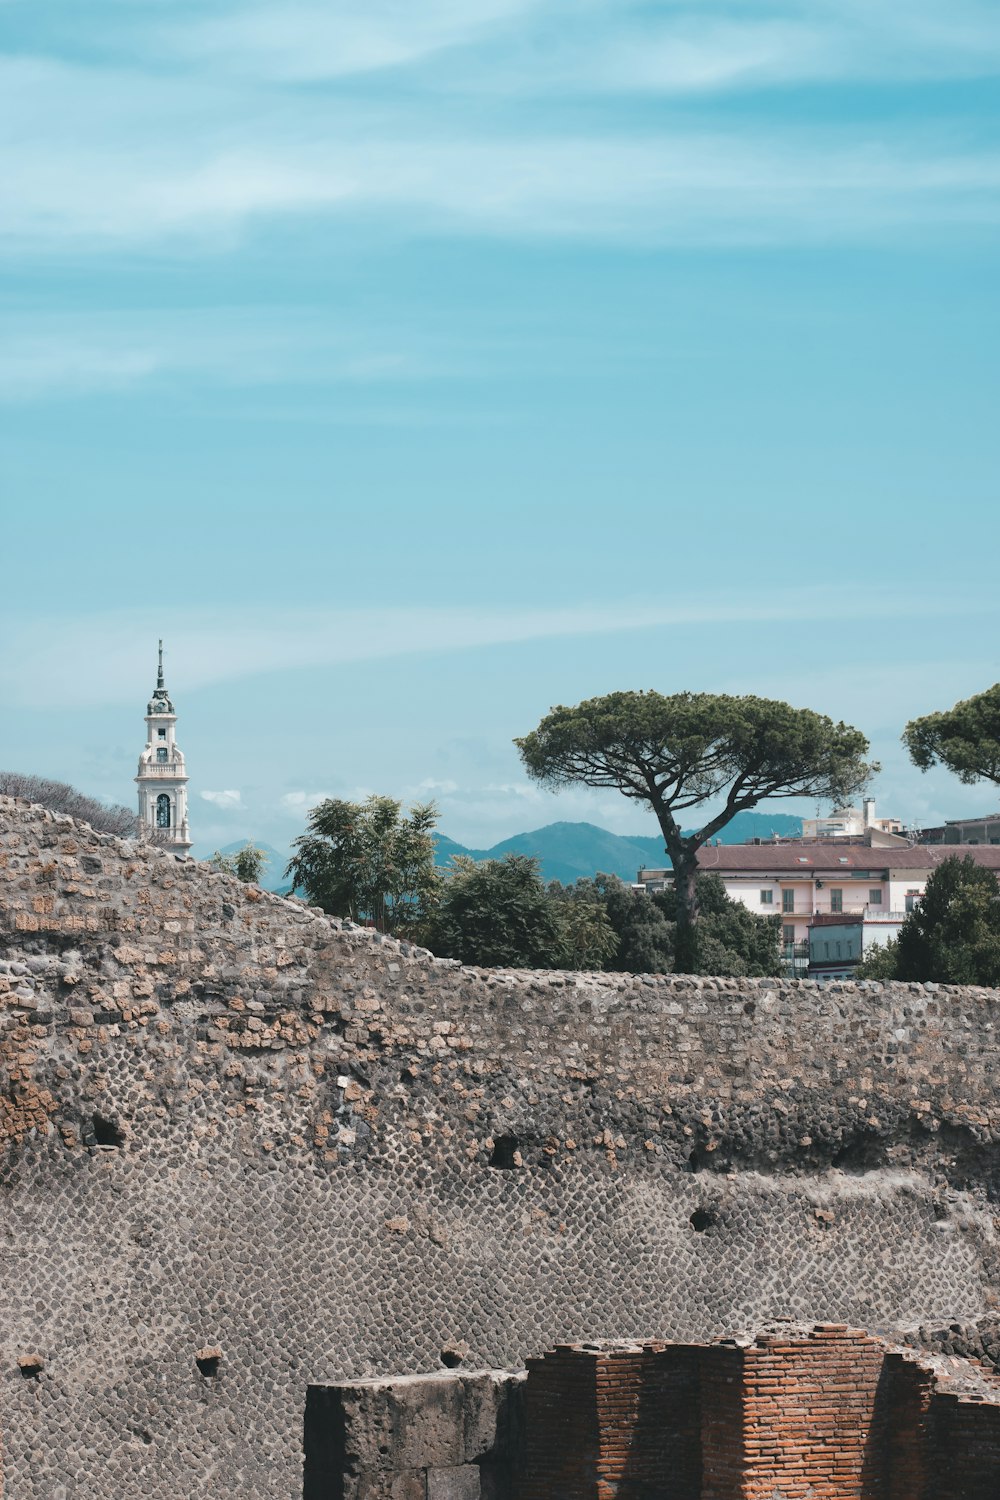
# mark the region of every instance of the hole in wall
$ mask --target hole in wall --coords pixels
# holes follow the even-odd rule
[[[458,1367],[462,1362],[463,1355],[457,1350],[450,1348],[446,1348],[441,1351],[440,1360],[445,1367],[450,1369]]]
[[[195,1356],[195,1362],[200,1374],[206,1378],[212,1378],[218,1375],[221,1361],[221,1350],[214,1348],[205,1348],[197,1352]]]
[[[121,1148],[124,1144],[124,1132],[118,1124],[107,1116],[94,1114],[92,1125],[95,1144],[99,1147],[113,1149]]]
[[[512,1170],[522,1165],[520,1158],[520,1142],[516,1136],[508,1134],[495,1137],[489,1163],[491,1167],[503,1170]]]
[[[692,1228],[698,1233],[704,1233],[717,1223],[717,1216],[714,1210],[705,1206],[699,1206],[691,1215],[689,1221]]]
[[[18,1362],[21,1374],[26,1379],[38,1379],[44,1368],[44,1359],[38,1354],[29,1354],[20,1357]]]

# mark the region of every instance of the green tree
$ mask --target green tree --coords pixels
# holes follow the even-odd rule
[[[571,886],[563,886],[558,882],[551,882],[546,893],[554,905],[560,936],[558,960],[563,966],[574,970],[600,970],[610,965],[619,947],[619,940],[610,920],[606,906],[593,888],[593,883],[581,881]]]
[[[929,876],[922,899],[901,926],[895,953],[894,978],[909,981],[995,986],[1000,984],[1000,888],[992,871],[975,863],[970,857],[954,857],[946,858]]]
[[[294,842],[295,853],[285,872],[312,902],[331,914],[359,921],[370,919],[381,932],[411,932],[425,922],[436,898],[440,878],[434,868],[433,830],[437,814],[434,804],[416,805],[404,817],[401,802],[385,796],[372,796],[360,803],[328,798],[309,813],[308,830]]]
[[[939,764],[952,771],[963,783],[971,784],[984,779],[1000,785],[1000,683],[981,693],[957,703],[951,710],[933,713],[909,722],[906,726],[902,737],[913,763],[923,771]]]
[[[235,876],[245,883],[258,885],[268,861],[267,853],[248,840],[244,847],[232,854],[226,854],[216,851],[211,858],[210,862],[216,869]]]
[[[887,981],[897,978],[898,958],[898,939],[890,938],[883,944],[875,944],[869,949],[854,971],[854,978]]]
[[[657,819],[673,869],[678,904],[675,967],[680,972],[699,972],[697,851],[739,812],[751,809],[765,798],[804,796],[846,802],[864,787],[876,767],[865,761],[869,743],[860,731],[809,710],[764,698],[684,693],[668,696],[650,692],[617,692],[570,707],[555,707],[532,732],[516,741],[529,775],[541,783],[554,786],[579,782],[597,788],[611,787],[651,807]],[[678,815],[721,799],[724,805],[693,832],[683,833]]]
[[[436,954],[479,966],[552,968],[561,963],[564,930],[557,915],[557,903],[549,898],[540,876],[538,861],[522,854],[508,854],[503,859],[478,861],[466,856],[454,856],[452,870],[444,877],[435,911],[422,929],[422,937]]]
[[[645,892],[633,889],[616,876],[600,873],[591,880],[582,879],[568,889],[580,891],[584,898],[599,902],[603,908],[609,925],[617,940],[617,950],[605,960],[605,967],[618,972],[635,973],[667,973],[673,970],[675,925],[669,921],[660,906]]]
[[[703,973],[724,977],[770,977],[782,973],[780,942],[781,915],[759,916],[729,896],[720,877],[715,874],[699,874],[697,881],[697,898],[699,913],[699,947]],[[674,884],[650,898],[663,914],[667,922],[676,930],[682,908],[681,900]]]
[[[575,892],[583,901],[600,902],[618,942],[617,950],[603,965],[614,971],[636,973],[673,973],[677,928],[677,897],[674,888],[652,894],[635,890],[615,876],[600,874],[592,880],[582,880],[562,892]],[[781,916],[759,917],[728,895],[720,878],[712,873],[698,875],[699,941],[705,972],[720,976],[775,976],[782,972],[779,943]]]

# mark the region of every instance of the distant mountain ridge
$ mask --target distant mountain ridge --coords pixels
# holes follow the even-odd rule
[[[510,837],[486,849],[467,848],[442,833],[434,833],[436,866],[446,868],[454,855],[466,855],[476,860],[497,859],[508,853],[526,854],[539,860],[543,879],[567,884],[602,873],[613,874],[626,881],[634,881],[639,867],[660,868],[669,865],[660,835],[621,836],[587,822],[557,822]],[[770,839],[773,833],[785,837],[801,836],[802,819],[791,814],[739,813],[718,837],[722,844],[739,844],[753,838]],[[265,889],[287,893],[291,883],[284,873],[290,854],[260,840],[251,840],[268,855],[261,883]],[[245,846],[246,838],[227,844],[220,852],[230,856]]]
[[[435,834],[436,865],[446,867],[454,855],[466,855],[477,860],[502,858],[507,853],[525,854],[539,859],[543,878],[567,884],[600,873],[613,874],[624,880],[635,881],[637,870],[643,866],[659,868],[669,865],[661,836],[622,836],[586,822],[557,822],[532,831],[518,834],[487,849],[470,849],[442,834]],[[745,812],[737,814],[717,838],[723,844],[743,843],[753,838],[770,839],[773,834],[788,837],[801,836],[802,818],[788,814]]]

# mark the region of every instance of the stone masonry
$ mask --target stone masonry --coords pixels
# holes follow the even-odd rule
[[[949,1352],[1000,1355],[998,1239],[1000,1105],[996,1095],[1000,994],[977,989],[474,970],[443,961],[144,845],[121,841],[9,799],[0,802],[0,1094],[2,1459],[6,1500],[184,1500],[199,1495],[285,1500],[300,1493],[306,1387],[471,1366],[515,1369],[541,1350],[574,1340],[705,1339],[781,1317],[864,1326]]]

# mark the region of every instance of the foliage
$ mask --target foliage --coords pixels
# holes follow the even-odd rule
[[[590,882],[581,881],[567,888],[553,881],[548,888],[549,898],[554,904],[560,934],[559,951],[560,964],[572,970],[599,970],[609,965],[619,949],[619,939],[611,923],[605,904],[593,890],[587,888]]]
[[[464,963],[492,967],[558,967],[561,961],[564,928],[539,876],[538,861],[526,855],[510,854],[501,859],[477,861],[467,856],[455,856],[451,872],[444,878],[436,908],[421,930],[422,939],[440,956],[460,959]]]
[[[675,966],[682,972],[700,971],[695,924],[698,919],[697,850],[741,812],[768,798],[802,796],[846,802],[863,788],[876,767],[864,760],[869,744],[860,731],[809,710],[758,697],[684,693],[666,696],[650,691],[614,693],[551,711],[531,733],[515,741],[530,776],[553,787],[578,782],[597,788],[611,787],[650,806],[658,821],[673,868],[678,902],[676,910]],[[683,833],[679,818],[684,811],[721,799],[724,806],[692,833]]]
[[[883,944],[874,944],[867,952],[855,969],[854,978],[887,981],[897,978],[898,956],[898,939],[890,938]]]
[[[585,898],[599,901],[604,909],[608,923],[617,939],[617,950],[605,966],[618,972],[641,973],[671,973],[673,966],[675,929],[654,899],[647,893],[632,888],[614,875],[599,874],[592,880],[579,880],[575,887]]]
[[[742,903],[730,897],[721,878],[715,874],[699,874],[697,881],[697,897],[700,916],[699,952],[700,974],[724,977],[770,977],[782,973],[780,949],[781,915],[758,916]],[[665,891],[654,893],[651,899],[670,923],[677,924],[681,905],[675,886],[670,886]]]
[[[618,942],[617,952],[604,962],[606,967],[620,972],[643,973],[673,972],[677,927],[677,896],[673,889],[650,894],[633,889],[614,876],[600,874],[592,881],[581,881],[571,888],[581,899],[600,902]],[[780,916],[760,917],[729,897],[720,878],[714,874],[698,876],[700,973],[723,977],[746,975],[764,977],[780,975]]]
[[[244,847],[232,854],[222,854],[219,850],[214,853],[210,862],[215,868],[225,873],[233,875],[248,884],[258,884],[268,861],[267,853],[248,840]]]
[[[939,764],[954,772],[963,783],[971,784],[981,779],[1000,784],[1000,683],[977,695],[959,702],[949,711],[933,713],[907,723],[902,737],[914,764],[924,771]]]
[[[1000,984],[1000,889],[993,873],[967,857],[947,857],[931,874],[920,902],[902,924],[897,944],[894,978],[910,981],[994,986]]]
[[[328,798],[309,813],[308,830],[294,842],[295,853],[285,872],[312,902],[332,914],[358,921],[370,919],[381,932],[410,932],[426,921],[435,901],[440,879],[434,868],[433,830],[437,814],[434,804],[417,805],[404,817],[400,801],[375,795],[360,803]]]
[[[69,784],[33,775],[9,771],[0,771],[0,795],[19,798],[46,807],[51,811],[66,814],[87,823],[96,831],[124,838],[136,836],[140,831],[140,823],[136,813],[121,805],[106,805],[78,791]]]

